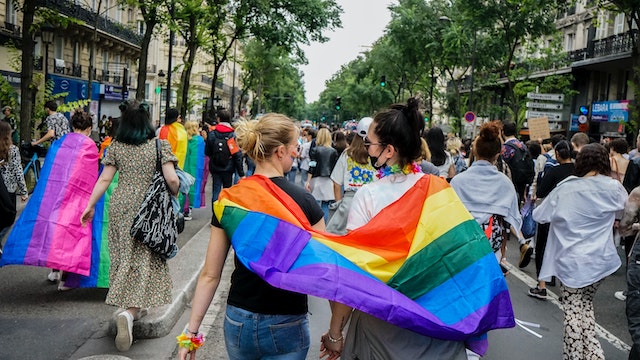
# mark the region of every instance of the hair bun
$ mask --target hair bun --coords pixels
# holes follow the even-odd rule
[[[495,141],[500,138],[500,132],[501,128],[497,121],[490,121],[492,122],[485,123],[480,127],[479,137],[488,142]]]

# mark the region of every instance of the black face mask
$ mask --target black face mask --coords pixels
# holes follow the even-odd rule
[[[380,154],[381,156],[385,149],[384,149],[378,154],[379,155],[374,157],[370,156],[369,155],[371,163],[375,170],[378,170],[386,166],[386,163],[388,159],[382,164],[381,165],[377,165],[377,164]]]

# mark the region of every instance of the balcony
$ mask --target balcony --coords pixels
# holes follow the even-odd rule
[[[615,35],[602,39],[590,41],[586,48],[575,50],[568,53],[568,57],[571,62],[575,62],[603,57],[611,55],[616,55],[630,53],[633,47],[633,43],[638,40],[640,33],[637,29],[621,34]]]
[[[75,18],[84,22],[89,26],[92,26],[95,22],[97,14],[96,14],[90,10],[66,0],[36,0],[36,5],[39,6],[57,10],[63,15],[70,17]],[[139,47],[141,42],[141,36],[137,34],[133,31],[124,27],[122,24],[115,22],[103,16],[98,16],[97,28],[115,37]]]
[[[82,66],[79,64],[73,63],[71,67],[67,70],[70,70],[70,75],[76,77],[82,77]]]

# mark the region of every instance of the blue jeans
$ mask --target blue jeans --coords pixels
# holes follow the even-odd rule
[[[288,172],[285,175],[289,182],[294,183],[295,185],[295,180],[297,173],[297,169],[292,167],[292,169]]]
[[[307,180],[308,174],[308,170],[300,169],[300,184],[304,189]]]
[[[226,349],[230,360],[251,360],[255,359],[272,360],[305,360],[310,346],[310,335],[308,319],[307,315],[271,315],[255,313],[229,305],[227,305],[224,327],[224,333]]]
[[[217,172],[212,174],[212,203],[217,200],[222,188],[230,188],[233,184],[233,179],[234,173],[230,172]]]
[[[323,211],[325,224],[327,224],[329,219],[329,205],[335,201],[332,200],[316,200],[316,201]]]

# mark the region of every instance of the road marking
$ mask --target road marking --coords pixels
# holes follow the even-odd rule
[[[596,324],[596,334],[608,342],[621,351],[629,352],[632,348],[630,346],[597,323]],[[538,282],[512,264],[507,262],[509,269],[509,273],[517,278],[529,287],[534,287],[538,285]],[[548,297],[547,301],[552,303],[562,310],[562,306],[557,295],[547,288]],[[530,329],[524,329],[528,331]]]

